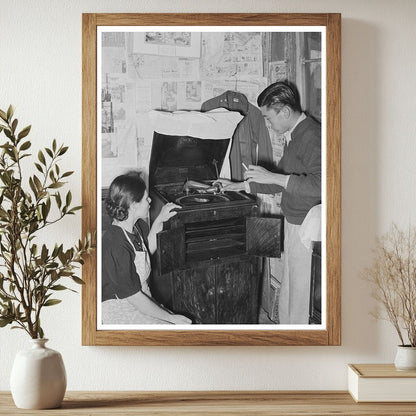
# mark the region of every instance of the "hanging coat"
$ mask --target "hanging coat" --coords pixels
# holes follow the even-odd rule
[[[250,164],[255,165],[259,165],[269,170],[273,170],[273,157],[270,137],[261,112],[258,108],[248,102],[247,98],[244,94],[234,91],[226,91],[226,92],[203,103],[201,109],[203,112],[219,108],[225,108],[231,111],[238,111],[244,117],[237,126],[232,139],[232,144],[230,152],[231,179],[234,181],[240,181],[244,180],[244,170],[243,163],[248,167]]]

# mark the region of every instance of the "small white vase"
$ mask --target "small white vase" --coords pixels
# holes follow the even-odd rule
[[[62,357],[60,353],[45,346],[47,339],[31,339],[31,349],[18,352],[15,358],[11,373],[10,384],[12,396],[16,406],[23,409],[47,409],[59,407],[61,405],[66,389],[66,373]]]
[[[396,356],[394,362],[396,369],[400,371],[416,371],[416,347],[412,347],[407,345],[404,346],[398,346]]]

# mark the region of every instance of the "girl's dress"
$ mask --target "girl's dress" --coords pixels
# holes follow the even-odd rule
[[[141,290],[146,296],[151,297],[148,281],[151,271],[150,255],[140,232],[136,229],[134,234],[128,233],[120,227],[113,225],[106,232],[103,237],[102,264],[102,281],[103,285],[102,302],[102,323],[114,325],[133,324],[171,324],[170,322],[144,314],[135,308],[127,299]]]

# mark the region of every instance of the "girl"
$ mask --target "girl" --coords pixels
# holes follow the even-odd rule
[[[110,185],[109,194],[105,202],[107,212],[112,219],[112,223],[103,235],[102,244],[102,320],[103,324],[190,324],[191,320],[181,315],[174,314],[155,302],[151,295],[148,284],[151,269],[149,252],[154,253],[157,247],[156,236],[163,228],[163,223],[175,215],[174,208],[181,208],[172,202],[165,205],[149,230],[145,220],[148,216],[150,201],[145,183],[137,171],[116,177]]]

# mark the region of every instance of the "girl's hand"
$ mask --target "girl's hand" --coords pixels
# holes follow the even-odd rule
[[[151,254],[152,254],[156,251],[157,247],[156,235],[163,230],[163,223],[165,222],[177,214],[176,210],[182,208],[178,205],[173,203],[166,203],[162,208],[159,214],[151,226],[148,237],[148,247]]]
[[[177,209],[182,209],[179,205],[172,203],[166,203],[162,208],[159,214],[153,223],[151,227],[148,239],[149,239],[149,249],[152,254],[156,249],[157,244],[156,243],[156,235],[163,230],[163,223],[165,222],[177,214]]]
[[[181,209],[181,206],[178,205],[170,202],[170,203],[165,204],[162,208],[158,216],[155,221],[160,222],[161,224],[165,222],[177,214],[177,210],[176,212],[175,209]]]

